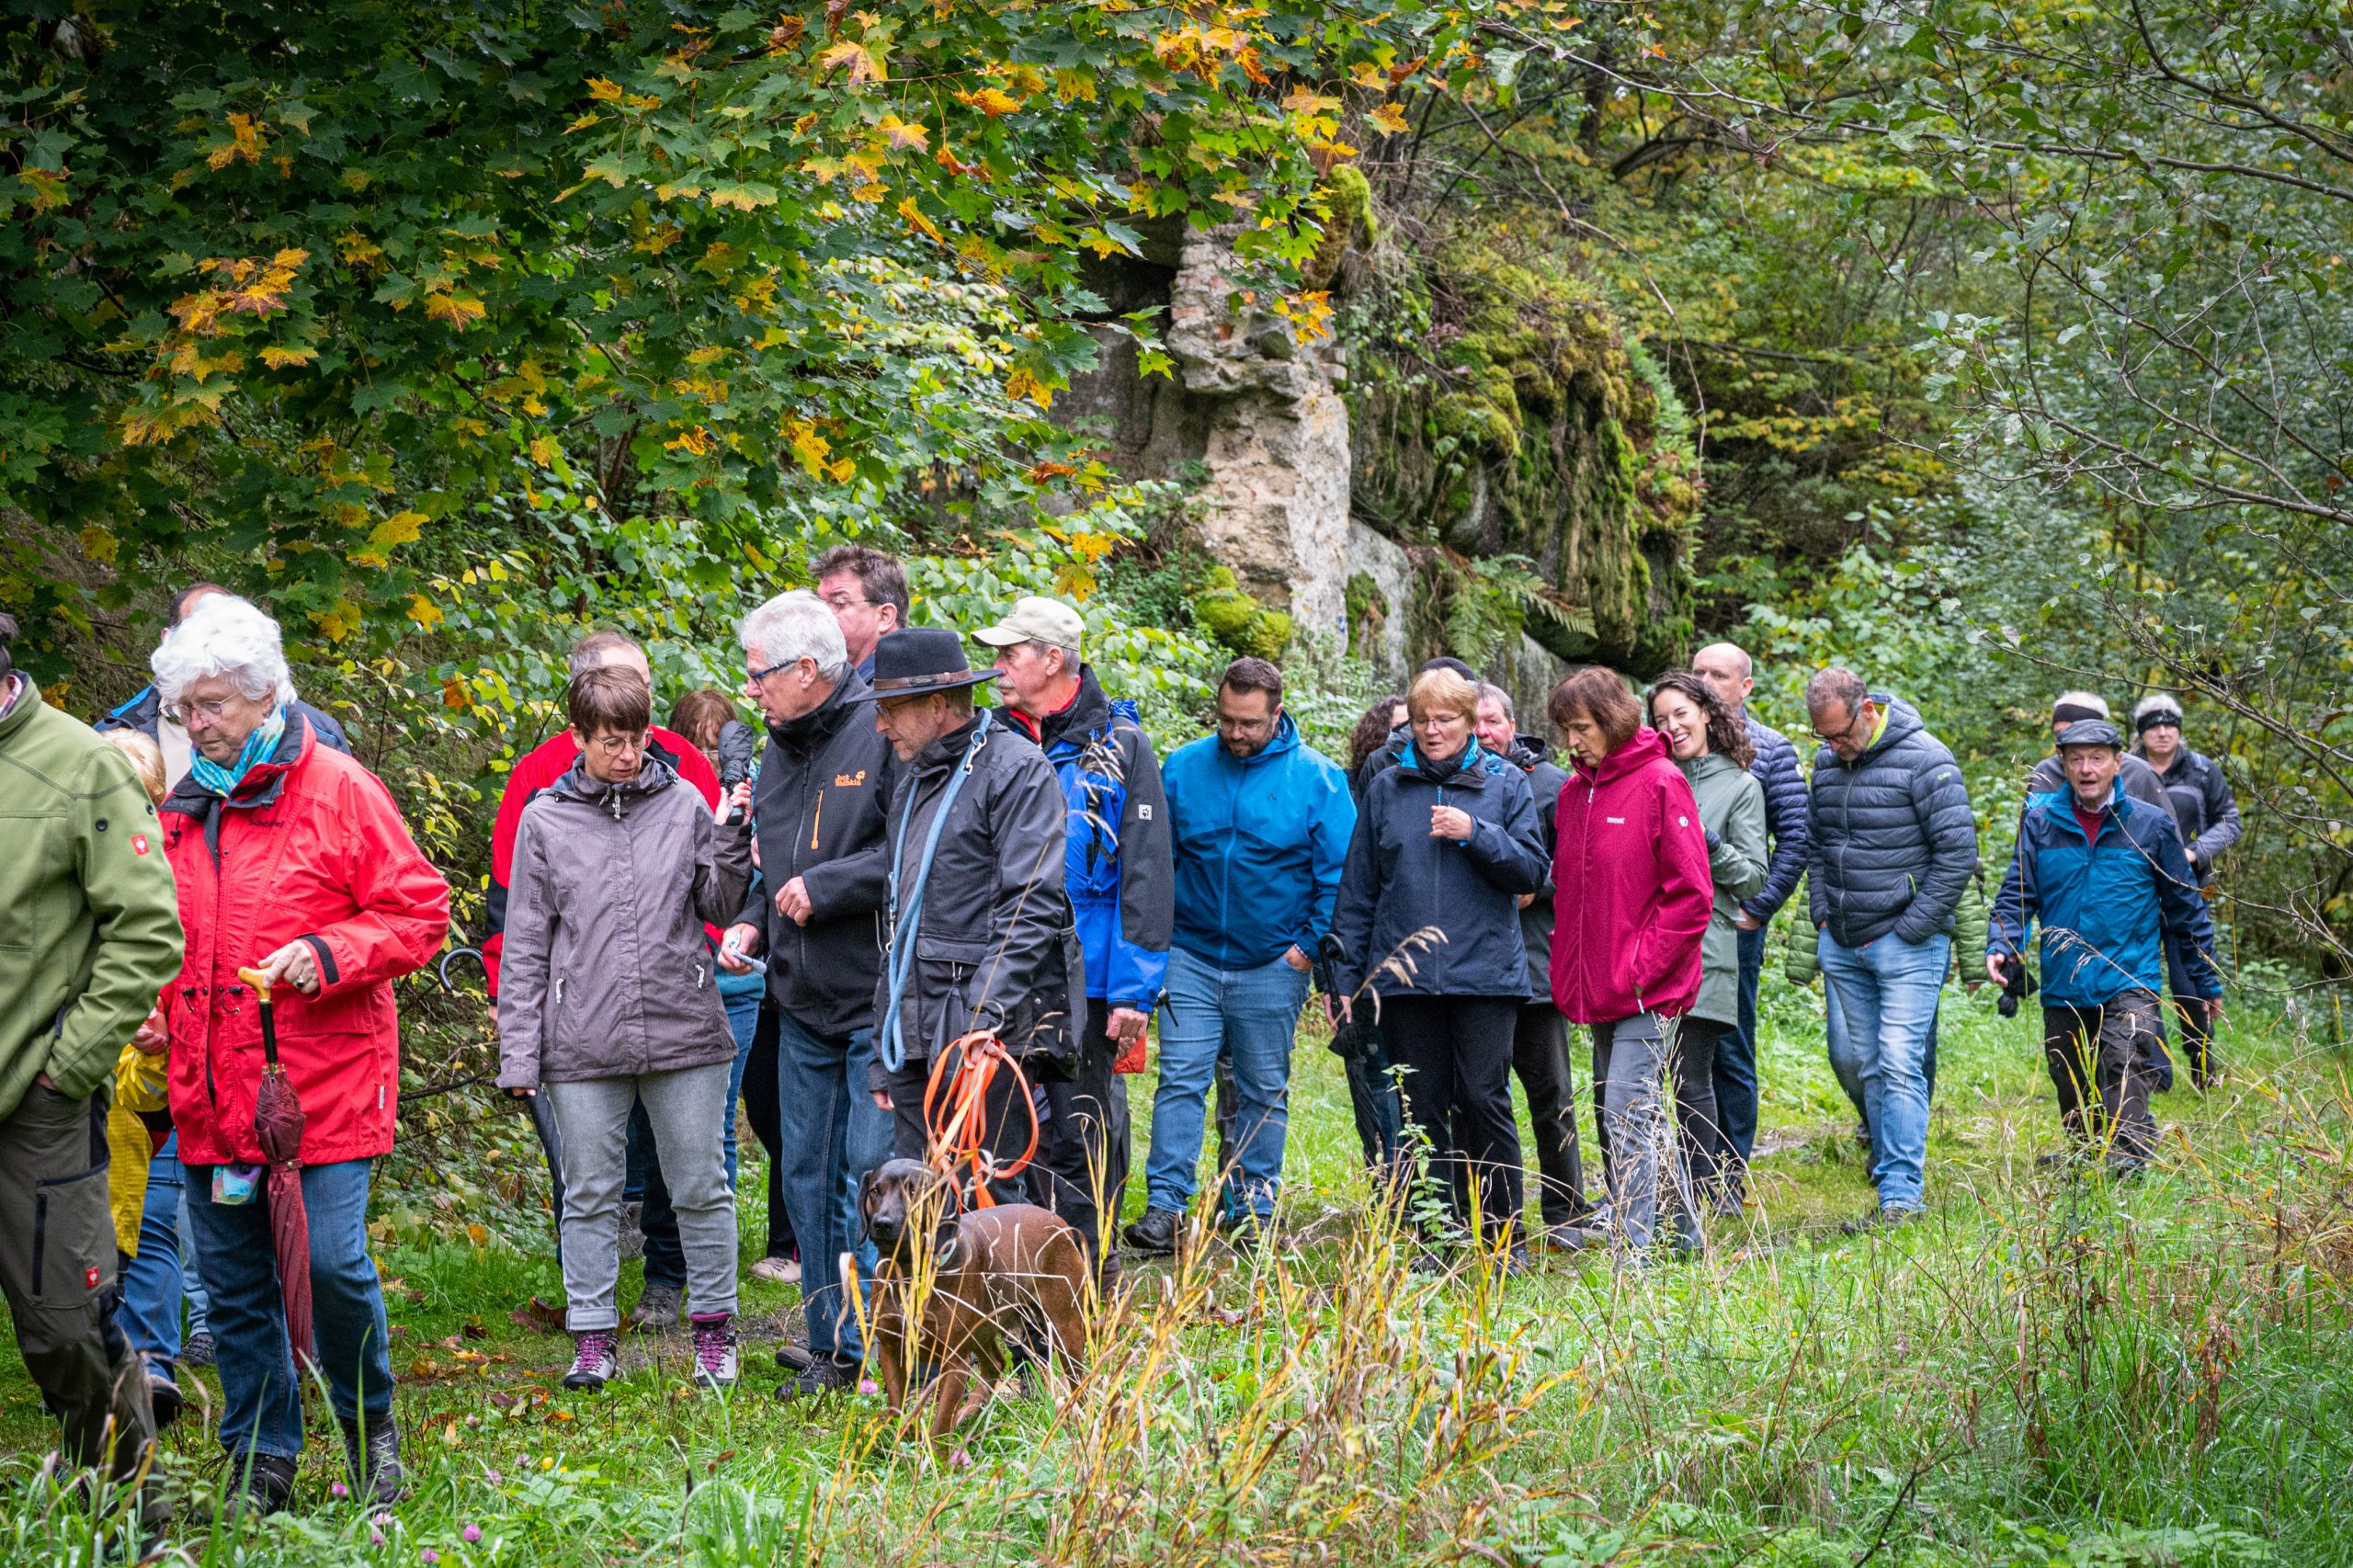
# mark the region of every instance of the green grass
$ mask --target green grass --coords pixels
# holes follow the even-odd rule
[[[2000,1021],[1989,996],[1949,996],[1929,1165],[1930,1220],[1888,1235],[1841,1234],[1868,1195],[1848,1112],[1820,1057],[1818,1001],[1770,983],[1760,1213],[1701,1260],[1624,1279],[1601,1261],[1561,1257],[1498,1289],[1482,1270],[1438,1282],[1404,1275],[1391,1233],[1369,1222],[1340,1073],[1313,1038],[1298,1051],[1285,1241],[1272,1253],[1131,1270],[1138,1287],[1076,1387],[1000,1399],[945,1457],[902,1432],[870,1398],[788,1407],[769,1397],[769,1346],[797,1292],[747,1283],[747,1381],[730,1401],[686,1393],[680,1341],[638,1344],[629,1376],[596,1398],[555,1387],[569,1345],[510,1324],[510,1308],[561,1289],[530,1189],[478,1246],[457,1221],[405,1221],[384,1246],[415,1494],[384,1523],[327,1498],[340,1450],[318,1400],[298,1513],[238,1531],[177,1528],[169,1562],[444,1564],[1218,1562],[1949,1564],[2353,1563],[2353,1173],[2346,1063],[2269,1018],[2232,1023],[2226,1089],[2164,1096],[2165,1168],[2120,1188],[2036,1166],[2059,1136],[2029,1021]],[[87,1512],[37,1472],[51,1430],[11,1350],[0,1353],[1,1560],[87,1562]],[[194,1418],[165,1439],[166,1468],[191,1489],[218,1486],[217,1446]],[[441,1214],[423,1168],[379,1195],[383,1213]],[[1139,1139],[1148,1128],[1149,1078],[1134,1082]]]

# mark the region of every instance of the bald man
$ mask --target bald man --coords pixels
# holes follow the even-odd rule
[[[1786,736],[1748,714],[1746,703],[1755,685],[1751,655],[1733,642],[1716,642],[1699,650],[1691,665],[1726,706],[1742,719],[1756,753],[1750,769],[1764,790],[1770,851],[1764,886],[1742,903],[1737,916],[1739,960],[1738,1026],[1719,1037],[1714,1071],[1720,1121],[1736,1161],[1725,1174],[1725,1202],[1738,1205],[1756,1130],[1758,1097],[1756,1070],[1756,1002],[1768,923],[1792,893],[1804,869],[1808,853],[1807,791],[1793,745]]]

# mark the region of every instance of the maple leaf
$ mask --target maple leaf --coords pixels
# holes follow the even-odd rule
[[[231,113],[226,119],[232,135],[230,141],[215,145],[206,160],[210,169],[221,170],[232,162],[241,158],[249,163],[259,164],[261,152],[268,145],[264,131],[266,124],[242,113]]]
[[[819,58],[821,66],[827,72],[845,65],[848,68],[848,80],[853,85],[887,80],[887,70],[882,61],[865,44],[852,40],[845,40],[833,45],[822,52]]]
[[[1288,112],[1310,114],[1328,112],[1339,107],[1339,100],[1315,93],[1303,85],[1293,86],[1281,101],[1281,108]]]
[[[897,205],[896,211],[913,228],[936,243],[944,244],[944,237],[935,224],[925,216],[912,197],[904,198]]]
[[[1409,122],[1402,108],[1395,104],[1384,103],[1373,109],[1368,117],[1370,122],[1379,133],[1385,136],[1402,133],[1410,129]]]
[[[597,101],[620,102],[624,97],[624,90],[617,84],[604,77],[591,77],[586,84],[591,99]]]
[[[416,540],[420,536],[423,524],[429,519],[421,511],[403,510],[382,519],[372,531],[367,542],[370,550],[383,551]]]
[[[288,347],[273,346],[260,349],[260,358],[265,365],[271,369],[282,369],[316,360],[317,349],[312,347]]]
[[[928,151],[928,131],[923,125],[906,123],[894,115],[885,115],[876,128],[886,136],[887,145],[893,149],[911,149],[917,152]]]
[[[430,318],[446,321],[455,329],[462,331],[473,322],[483,319],[487,309],[479,298],[469,295],[438,292],[428,294],[426,299],[426,314]]]
[[[989,118],[999,118],[1017,112],[1021,108],[1023,101],[995,86],[988,86],[975,90],[957,92],[954,96],[960,102],[979,109]]]
[[[1050,408],[1054,392],[1027,369],[1016,369],[1006,380],[1003,388],[1008,396],[1030,401],[1042,409]]]

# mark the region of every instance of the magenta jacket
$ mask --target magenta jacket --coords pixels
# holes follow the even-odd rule
[[[1701,941],[1709,925],[1713,892],[1705,834],[1690,786],[1671,758],[1665,738],[1645,725],[1590,773],[1580,765],[1573,771],[1556,807],[1555,920],[1549,975],[1555,1006],[1577,1024],[1613,1021],[1647,1011],[1677,1017],[1693,1006],[1701,983]]]

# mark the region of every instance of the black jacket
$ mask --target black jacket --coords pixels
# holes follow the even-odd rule
[[[891,957],[899,943],[914,943],[898,1018],[905,1061],[928,1060],[966,1031],[983,1029],[996,1033],[1015,1053],[1069,1060],[1086,1022],[1084,960],[1064,882],[1064,802],[1054,769],[1035,744],[987,716],[941,737],[897,771],[889,817],[889,863],[894,869],[886,917],[885,963],[871,997],[877,1034],[871,1085],[885,1087]],[[972,764],[941,828],[917,918],[910,921],[926,839],[968,750]]]
[[[1540,738],[1521,733],[1518,735],[1508,759],[1524,772],[1531,789],[1543,850],[1544,881],[1532,902],[1519,911],[1532,997],[1550,1001],[1550,951],[1556,917],[1555,889],[1552,878],[1559,797],[1569,775],[1553,761]]]
[[[1520,768],[1485,751],[1442,778],[1409,749],[1392,766],[1371,775],[1344,870],[1333,924],[1343,951],[1334,975],[1343,995],[1353,996],[1371,976],[1370,991],[1380,994],[1463,995],[1529,998],[1530,972],[1515,897],[1542,888],[1548,869],[1533,793]],[[1477,822],[1472,838],[1459,842],[1431,836],[1430,808],[1442,804],[1464,810]],[[1434,927],[1445,940],[1410,941]]]
[[[2222,767],[2215,759],[2184,747],[2177,751],[2172,767],[2157,773],[2192,864],[2201,880],[2211,878],[2214,860],[2242,836],[2241,814]]]
[[[152,684],[132,698],[97,720],[92,727],[97,732],[125,728],[138,730],[152,740],[158,739],[162,703],[155,687]],[[318,743],[333,750],[351,756],[352,747],[342,727],[333,717],[297,698],[287,705],[290,717],[298,714],[309,720]]]
[[[888,742],[875,730],[866,681],[848,670],[833,694],[812,713],[768,730],[768,743],[756,788],[755,812],[763,870],[752,902],[738,919],[762,928],[769,995],[782,1010],[811,1033],[838,1040],[871,1024],[882,941],[881,913],[887,892],[886,816],[899,766]],[[813,909],[806,926],[776,914],[774,894],[795,877],[802,878]]]
[[[1844,947],[1856,948],[1890,934],[1909,944],[1951,931],[1954,910],[1978,860],[1974,824],[1959,765],[1948,748],[1928,733],[1910,704],[1875,691],[1870,699],[1888,714],[1880,738],[1850,765],[1824,745],[1816,754],[1810,801],[1808,882],[1811,917]]]

